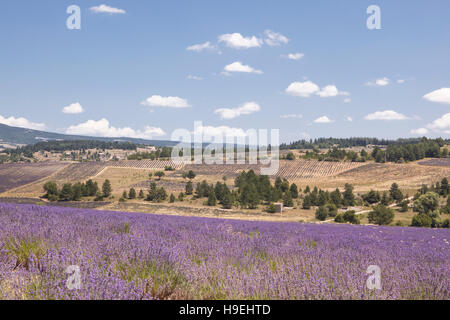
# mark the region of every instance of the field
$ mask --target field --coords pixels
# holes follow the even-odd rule
[[[432,166],[450,166],[450,158],[444,158],[440,159],[431,159],[419,162],[419,164],[423,165]]]
[[[255,222],[186,217],[176,217],[117,212],[109,212],[0,203],[0,299],[364,299],[450,299],[450,254],[447,230],[340,225],[326,225],[290,223]],[[371,290],[366,287],[367,277],[366,271],[370,265],[378,265],[381,271],[381,290]],[[79,267],[79,283],[65,272],[69,266]]]
[[[0,193],[4,192],[11,189],[30,183],[34,182],[49,176],[54,173],[68,165],[67,163],[61,162],[54,162],[50,163],[44,162],[46,163],[15,164],[0,164]]]

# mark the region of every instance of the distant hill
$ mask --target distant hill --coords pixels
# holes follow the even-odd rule
[[[36,130],[8,126],[0,123],[0,144],[25,145],[35,144],[35,143],[44,141],[61,140],[85,140],[108,141],[108,142],[115,141],[130,142],[138,144],[157,146],[173,146],[177,144],[177,142],[161,140],[150,140],[131,138],[119,137],[115,138],[95,137],[71,135],[53,133]]]

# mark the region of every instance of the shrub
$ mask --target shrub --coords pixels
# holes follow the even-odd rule
[[[321,221],[325,221],[328,216],[328,209],[324,206],[320,206],[316,211],[315,215],[316,219],[317,219]]]
[[[414,216],[412,220],[412,226],[417,227],[426,227],[430,228],[432,226],[433,220],[428,215],[424,213],[420,213],[420,214]]]
[[[383,205],[379,205],[374,207],[372,212],[369,213],[368,218],[370,223],[373,223],[379,225],[386,225],[390,224],[393,220],[395,215],[393,210]]]

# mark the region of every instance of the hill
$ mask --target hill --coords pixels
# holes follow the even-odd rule
[[[28,145],[43,141],[62,140],[91,140],[111,142],[116,141],[129,142],[137,144],[157,146],[175,146],[177,142],[161,140],[150,140],[133,138],[119,137],[114,138],[81,136],[61,134],[29,129],[9,126],[0,123],[0,144],[24,145]]]

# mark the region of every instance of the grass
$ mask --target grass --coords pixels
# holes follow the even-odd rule
[[[38,267],[40,266],[39,260],[46,254],[47,250],[47,246],[43,240],[31,238],[29,239],[17,239],[12,237],[7,239],[5,243],[5,247],[7,254],[16,258],[16,264],[14,269],[17,269],[19,267],[23,267],[28,270],[29,270],[31,259],[33,257],[37,259]]]

